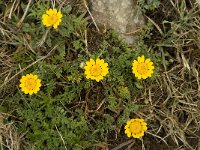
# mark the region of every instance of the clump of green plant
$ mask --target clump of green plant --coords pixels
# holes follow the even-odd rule
[[[160,3],[160,0],[137,0],[138,3],[144,11],[147,10],[152,10],[152,11],[159,7]]]

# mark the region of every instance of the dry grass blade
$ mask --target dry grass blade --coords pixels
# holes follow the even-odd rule
[[[200,0],[196,0],[196,1],[200,6]]]
[[[62,136],[57,127],[58,126],[55,126],[58,133],[64,145],[65,149],[66,150],[67,150],[67,148],[64,140]]]
[[[100,30],[95,21],[87,5],[87,4],[86,0],[83,0],[84,5],[86,8],[91,17],[92,20],[97,30],[97,31],[101,31]]]
[[[2,149],[15,150],[20,150],[20,146],[22,142],[23,138],[23,136],[19,135],[15,130],[12,124],[13,123],[5,124],[3,122],[3,118],[4,118],[2,114],[0,112],[0,139],[1,149],[4,150]]]
[[[26,8],[24,13],[22,17],[18,23],[17,24],[18,28],[24,20],[26,16],[29,9],[30,5],[32,1],[33,0],[29,0],[29,1]]]
[[[1,85],[0,84],[0,89],[4,87],[6,84],[12,80],[21,73],[26,70],[40,61],[45,59],[50,56],[51,53],[55,50],[57,46],[53,48],[47,55],[42,57],[30,64],[24,68],[22,69],[10,78],[7,80]]]
[[[130,140],[129,140],[125,142],[120,144],[116,147],[110,150],[119,150],[123,148],[125,146],[129,145],[130,143],[134,143],[134,140],[132,139]]]
[[[163,31],[162,30],[155,22],[156,21],[154,21],[150,18],[147,16],[146,16],[149,21],[154,25],[162,36],[164,35]]]

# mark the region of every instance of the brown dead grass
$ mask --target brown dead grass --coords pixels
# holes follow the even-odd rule
[[[22,133],[23,134],[18,133],[14,127],[12,122],[11,122],[7,124],[3,123],[4,117],[8,117],[9,115],[10,114],[6,114],[0,113],[0,146],[1,150],[7,149],[8,150],[19,150],[26,145],[26,149],[29,146],[24,143],[23,142],[24,139],[23,138],[24,134]]]
[[[155,137],[160,136],[160,140],[166,142],[169,146],[174,145],[175,147],[171,149],[199,149],[200,147],[199,143],[200,137],[200,88],[199,76],[200,68],[199,62],[200,62],[199,36],[200,30],[199,8],[192,12],[193,14],[188,19],[188,23],[182,25],[177,22],[179,21],[171,21],[170,24],[172,29],[175,29],[170,38],[172,45],[170,45],[169,50],[167,47],[163,47],[157,46],[160,51],[164,50],[169,52],[173,62],[170,66],[166,66],[163,62],[163,69],[160,70],[160,74],[157,79],[157,83],[153,83],[146,86],[146,91],[148,94],[144,97],[143,95],[143,100],[148,99],[149,103],[148,107],[146,107],[144,111],[137,115],[143,118],[148,118],[154,122],[151,127],[150,133],[153,133]],[[185,7],[183,7],[184,12],[181,10],[180,5],[181,1],[171,1],[171,5],[177,13],[177,16],[183,13],[188,14],[196,5],[189,1]]]

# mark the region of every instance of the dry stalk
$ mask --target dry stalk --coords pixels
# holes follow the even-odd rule
[[[89,14],[90,15],[93,22],[98,32],[99,31],[100,31],[95,21],[95,20],[92,15],[87,5],[86,0],[83,0],[84,5],[86,8]]]
[[[17,24],[18,28],[24,20],[27,14],[29,8],[32,1],[33,0],[29,0],[29,1],[26,8],[24,13],[22,17],[18,23]]]
[[[14,79],[15,77],[21,73],[34,65],[40,61],[45,59],[50,56],[51,53],[55,50],[57,46],[55,46],[47,55],[42,57],[30,64],[24,68],[22,69],[17,73],[7,80],[1,85],[0,84],[0,89],[4,87],[7,83]]]
[[[56,125],[55,126],[57,131],[61,139],[66,150],[67,150],[67,148],[64,140],[62,135],[59,131]]]

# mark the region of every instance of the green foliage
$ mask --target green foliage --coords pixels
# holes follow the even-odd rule
[[[123,110],[122,116],[121,114],[117,121],[118,125],[121,126],[128,120],[129,120],[131,113],[136,112],[139,108],[139,106],[130,101],[128,102],[130,103],[126,103],[124,107],[124,112]]]
[[[59,147],[60,149],[64,149],[64,145],[60,136],[62,135],[63,140],[65,141],[65,145],[69,148],[81,148],[79,147],[85,148],[91,145],[92,139],[89,138],[89,129],[86,121],[83,115],[82,111],[71,112],[67,109],[61,105],[66,103],[59,97],[53,98],[42,93],[36,97],[23,97],[23,99],[18,98],[18,106],[22,106],[24,108],[16,110],[20,118],[26,122],[25,124],[19,124],[18,129],[21,132],[27,132],[26,138],[30,139],[30,142],[34,144],[35,149],[55,149]]]
[[[60,135],[61,134],[65,142],[65,146],[69,148],[78,149],[88,148],[98,141],[103,140],[108,133],[114,131],[113,124],[121,128],[125,122],[129,119],[131,115],[139,109],[139,105],[135,104],[132,99],[139,89],[136,85],[137,82],[134,77],[131,71],[132,61],[142,54],[149,55],[145,50],[146,46],[142,41],[138,41],[134,49],[128,48],[126,44],[119,39],[117,35],[112,30],[108,33],[106,38],[100,44],[100,49],[90,55],[95,58],[102,57],[109,65],[109,75],[103,80],[102,85],[98,89],[104,90],[101,93],[105,100],[104,110],[108,109],[110,111],[98,114],[99,118],[95,118],[95,124],[88,119],[93,116],[84,117],[84,110],[82,110],[83,106],[76,107],[76,104],[82,99],[83,101],[88,98],[89,103],[93,103],[94,99],[92,97],[98,95],[95,91],[91,97],[87,95],[96,85],[96,82],[85,79],[83,67],[81,64],[89,59],[88,57],[81,39],[76,37],[73,33],[69,33],[72,37],[59,32],[50,31],[44,43],[47,49],[55,47],[54,53],[44,61],[40,61],[37,65],[30,68],[23,73],[28,73],[31,71],[36,74],[41,78],[43,86],[40,92],[36,95],[29,97],[20,92],[16,94],[18,101],[15,101],[18,117],[25,123],[17,125],[19,132],[27,132],[26,137],[34,146],[37,149],[55,149],[58,147],[65,148]],[[15,61],[20,62],[21,66],[26,65],[39,58],[42,53],[47,54],[46,52],[37,51],[35,54],[26,50],[14,55]],[[77,32],[83,33],[81,26]],[[33,34],[31,30],[27,30],[29,34]],[[66,38],[71,42],[67,43]],[[112,42],[113,47],[109,47]],[[116,117],[120,111],[120,115]],[[92,123],[92,127],[88,125]]]
[[[130,92],[128,88],[129,87],[119,87],[118,90],[119,90],[119,94],[122,98],[126,99],[130,99]]]
[[[138,3],[144,11],[147,10],[154,10],[159,7],[160,3],[160,0],[137,0],[138,2]]]

